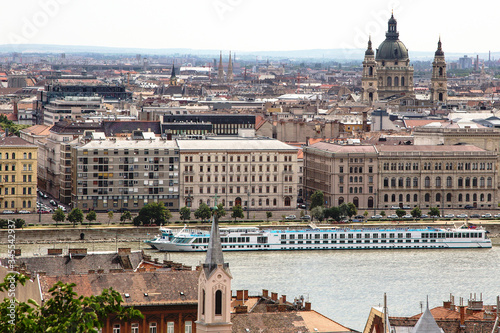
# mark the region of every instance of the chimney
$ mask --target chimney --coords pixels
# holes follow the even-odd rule
[[[286,295],[282,295],[282,303],[285,304],[286,302]]]
[[[271,298],[273,301],[277,301],[278,299],[278,294],[274,292],[271,293]]]
[[[311,303],[309,302],[305,302],[305,311],[311,311]]]
[[[244,301],[249,299],[248,294],[248,290],[243,290],[243,299]]]
[[[236,300],[238,301],[242,300],[240,301],[244,301],[244,297],[243,290],[237,290]]]
[[[465,318],[466,310],[466,306],[462,305],[459,306],[460,320],[460,325],[463,326],[465,325]]]
[[[268,290],[264,289],[262,291],[262,296],[263,298],[267,298],[269,297],[268,294]]]

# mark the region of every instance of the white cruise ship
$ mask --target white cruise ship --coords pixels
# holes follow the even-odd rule
[[[403,227],[399,228],[336,228],[282,229],[260,229],[256,227],[240,227],[220,228],[221,243],[223,251],[262,251],[285,250],[335,250],[358,249],[425,249],[492,248],[491,240],[487,236],[487,231],[481,227],[463,227],[447,229],[430,227],[420,228]],[[177,252],[194,252],[207,250],[210,237],[209,231],[196,230],[184,228],[169,239],[160,239],[149,241],[150,246],[160,251]]]

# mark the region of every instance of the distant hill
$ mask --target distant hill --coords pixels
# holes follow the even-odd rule
[[[211,58],[218,58],[220,50],[203,50],[183,48],[164,48],[160,49],[112,47],[94,46],[66,45],[32,44],[4,44],[0,46],[0,53],[11,53],[15,52],[24,53],[75,53],[82,54],[87,53],[135,55],[140,54],[144,56],[150,55],[167,56],[174,56],[187,55]],[[354,60],[361,61],[364,57],[365,49],[307,49],[303,50],[275,51],[232,51],[241,59],[254,60],[256,56],[262,59],[305,60],[322,62],[323,61],[337,61],[342,62]],[[416,51],[410,51],[410,56],[411,60],[432,60],[434,56],[434,52]],[[447,59],[454,60],[466,54],[471,57],[476,57],[474,53],[445,53]],[[491,55],[493,59],[500,59],[500,52],[492,52]],[[488,59],[488,53],[479,53],[480,59]],[[227,56],[226,52],[223,53]]]

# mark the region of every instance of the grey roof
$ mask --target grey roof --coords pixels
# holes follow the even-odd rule
[[[426,309],[414,327],[412,331],[412,333],[442,333],[442,330],[437,324],[429,309],[428,305],[427,303]]]
[[[234,138],[219,138],[211,137],[204,140],[194,140],[178,139],[176,140],[180,150],[183,151],[191,150],[198,151],[210,151],[219,150],[224,151],[228,150],[241,151],[259,151],[270,150],[268,151],[279,150],[295,151],[298,149],[275,139],[264,138],[242,138],[238,139]]]
[[[217,216],[214,213],[213,217],[210,237],[205,263],[203,266],[207,278],[219,265],[224,265],[226,269],[229,264],[225,264],[224,261],[221,242]]]

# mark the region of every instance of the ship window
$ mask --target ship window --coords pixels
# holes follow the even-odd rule
[[[217,290],[215,294],[215,314],[218,315],[222,315],[222,292],[221,290]]]

